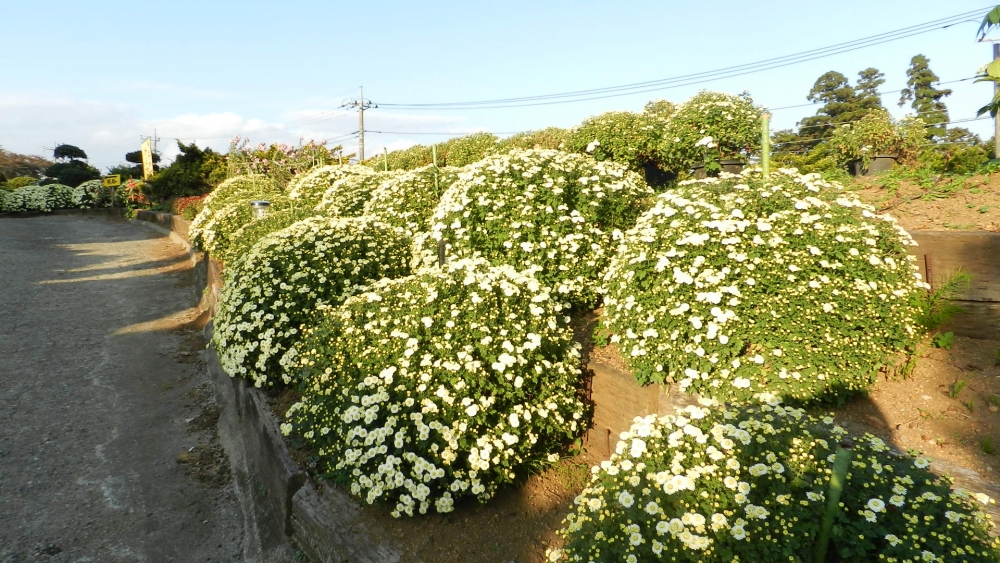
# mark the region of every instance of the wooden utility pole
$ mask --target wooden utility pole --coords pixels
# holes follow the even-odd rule
[[[357,100],[348,100],[343,103],[341,107],[357,108],[359,113],[359,132],[358,158],[359,163],[364,161],[364,119],[363,115],[365,109],[371,109],[379,107],[368,100],[367,102],[363,97],[363,87],[359,87],[360,95]]]

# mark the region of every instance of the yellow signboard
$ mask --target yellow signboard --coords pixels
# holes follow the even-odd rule
[[[113,187],[121,185],[121,179],[120,175],[110,175],[112,176],[107,176],[102,179],[102,185],[105,187]]]
[[[154,172],[152,156],[152,152],[150,139],[146,139],[142,144],[141,149],[143,172],[143,179],[148,179],[153,176]]]

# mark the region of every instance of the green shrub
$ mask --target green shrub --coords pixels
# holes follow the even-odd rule
[[[6,186],[8,190],[12,191],[22,187],[33,185],[37,185],[38,181],[38,178],[26,176],[19,176],[11,179],[7,181]]]
[[[375,172],[367,167],[357,167],[357,173],[347,175],[333,182],[323,195],[321,201],[314,207],[318,211],[329,216],[357,216],[362,214],[366,202],[372,197],[372,193],[383,180],[401,174],[401,172]]]
[[[596,299],[596,288],[613,254],[613,240],[630,227],[648,204],[653,192],[638,176],[620,164],[596,161],[588,156],[549,150],[515,150],[506,155],[489,157],[467,168],[444,194],[431,220],[431,231],[418,236],[419,259],[427,265],[437,260],[438,241],[444,240],[449,257],[482,257],[494,265],[509,264],[520,270],[534,270],[537,278],[564,298],[578,305],[592,305]]]
[[[526,150],[531,149],[565,149],[565,142],[570,134],[569,130],[556,127],[550,127],[542,130],[523,132],[515,134],[498,142],[495,150],[495,154],[504,154],[514,149]]]
[[[634,171],[643,172],[646,166],[659,164],[658,150],[662,140],[664,123],[647,114],[623,111],[607,112],[587,119],[579,126],[570,131],[565,141],[565,147],[567,151],[591,155],[597,161],[608,160],[624,164]]]
[[[112,202],[112,189],[104,186],[102,180],[89,180],[81,184],[75,189],[74,198],[82,208],[98,208],[111,206]]]
[[[371,192],[370,198],[364,205],[364,215],[375,216],[387,223],[403,229],[412,235],[428,229],[428,221],[440,200],[441,194],[451,186],[458,178],[459,169],[451,167],[437,168],[432,165],[400,174],[393,174],[381,180],[376,189]]]
[[[81,201],[75,197],[74,188],[63,184],[50,184],[45,187],[48,188],[47,201],[47,206],[48,210],[75,208],[80,206]]]
[[[807,417],[802,410],[766,405],[741,411],[689,407],[675,416],[637,418],[630,430],[622,434],[611,459],[594,468],[593,479],[578,498],[560,533],[566,541],[562,549],[549,550],[549,561],[612,561],[743,562],[766,563],[815,561],[814,550],[826,510],[835,450],[847,433],[829,418]],[[950,490],[950,480],[930,473],[928,459],[895,453],[881,440],[867,433],[853,447],[826,561],[996,562],[1000,556],[1000,540],[990,537],[990,521],[977,504],[994,502],[987,495]]]
[[[499,140],[495,135],[485,132],[480,132],[465,136],[451,139],[444,146],[444,164],[448,166],[463,167],[478,161],[495,152]]]
[[[702,91],[680,106],[667,122],[659,152],[663,168],[678,172],[686,171],[694,165],[705,162],[706,166],[719,160],[734,159],[746,162],[750,155],[760,152],[762,107],[756,106],[748,94],[735,95],[706,91]]]
[[[259,220],[249,202],[237,200],[219,209],[212,217],[212,232],[207,234],[200,247],[213,256],[224,261],[232,258],[238,250],[231,248],[236,239],[237,233],[247,226]],[[293,204],[285,194],[271,194],[265,198],[270,204],[269,211],[275,213],[292,208]],[[305,216],[320,215],[314,211]]]
[[[390,227],[367,218],[338,218],[312,217],[263,237],[244,255],[227,266],[226,280],[215,317],[212,344],[219,352],[223,368],[231,375],[251,379],[258,387],[277,383],[280,358],[297,339],[300,326],[307,322],[320,306],[337,303],[374,280],[409,275],[409,238]]]
[[[335,478],[349,482],[353,493],[368,502],[387,501],[394,504],[393,515],[452,511],[454,500],[465,495],[487,501],[498,488],[558,459],[556,452],[582,431],[584,407],[575,395],[581,372],[578,345],[573,342],[564,307],[534,280],[509,267],[487,268],[468,260],[428,269],[406,278],[376,282],[367,293],[351,297],[307,330],[292,361],[282,361],[307,382],[301,402],[290,407],[284,433],[295,431],[314,445],[323,462]]]
[[[888,356],[913,344],[916,334],[914,301],[924,286],[904,246],[916,244],[891,218],[873,214],[873,207],[839,194],[839,186],[783,168],[765,180],[757,169],[738,176],[681,183],[677,189],[658,196],[656,203],[627,234],[606,275],[605,322],[639,382],[677,382],[682,390],[724,400],[744,400],[763,391],[793,400],[841,400],[850,393],[868,389]]]
[[[863,167],[867,168],[872,158],[878,155],[893,155],[899,157],[900,161],[909,164],[915,162],[921,146],[926,140],[926,128],[921,120],[912,118],[896,122],[884,108],[871,109],[858,122],[842,125],[835,130],[828,142],[837,153],[840,163],[844,165],[860,160]]]
[[[52,211],[50,195],[50,191],[48,186],[28,185],[17,189],[6,196],[5,206],[4,211],[13,213],[34,211],[39,212],[48,212]]]

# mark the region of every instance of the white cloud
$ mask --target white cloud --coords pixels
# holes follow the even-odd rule
[[[357,111],[338,108],[313,108],[280,113],[272,120],[244,116],[235,111],[204,113],[191,112],[165,118],[148,118],[140,115],[146,108],[50,95],[0,96],[0,146],[15,152],[50,156],[55,143],[73,144],[86,151],[92,164],[103,170],[124,160],[124,153],[139,149],[142,136],[152,136],[154,129],[159,139],[158,147],[167,163],[178,154],[177,140],[225,153],[234,135],[249,138],[251,142],[298,144],[300,140],[327,140],[330,146],[343,145],[346,153],[357,152]],[[384,147],[391,151],[415,145],[441,142],[452,136],[467,134],[484,129],[470,126],[462,115],[402,114],[373,108],[365,113],[366,139],[366,156],[382,153]],[[415,136],[410,133],[435,133]]]

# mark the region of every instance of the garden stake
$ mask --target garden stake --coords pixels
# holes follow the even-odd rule
[[[839,503],[851,458],[853,443],[847,438],[839,444],[835,454],[835,458],[831,475],[827,509],[823,519],[818,542],[815,551],[815,563],[821,563],[825,562],[831,532],[835,519],[840,509]]]
[[[445,241],[442,239],[438,241],[438,264],[440,269],[443,269],[445,261]]]
[[[384,153],[384,171],[388,171],[387,151],[387,147],[383,147]]]
[[[770,156],[769,119],[770,115],[767,111],[762,114],[762,164],[763,177],[767,178],[769,176]]]
[[[440,196],[440,191],[438,177],[437,169],[438,167],[437,162],[436,145],[432,145],[432,156],[433,162],[435,169],[434,175],[435,189],[438,196]]]

